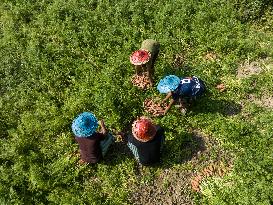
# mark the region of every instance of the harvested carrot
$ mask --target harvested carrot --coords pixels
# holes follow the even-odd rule
[[[145,99],[144,103],[144,107],[145,111],[149,113],[154,116],[159,116],[164,114],[164,111],[167,105],[166,103],[162,104],[158,103],[160,102],[155,102],[155,101],[149,98]]]
[[[151,86],[147,72],[145,72],[140,75],[136,75],[138,74],[133,75],[131,81],[133,85],[139,87],[141,89],[146,89],[151,87]]]

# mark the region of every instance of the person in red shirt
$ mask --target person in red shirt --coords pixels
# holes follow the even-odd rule
[[[109,147],[113,142],[113,137],[107,130],[103,120],[98,121],[94,115],[90,112],[83,112],[73,120],[72,126],[72,130],[75,136],[75,139],[79,145],[81,158],[80,163],[96,163],[100,161],[106,153]],[[100,124],[101,130],[100,132],[95,132]]]
[[[159,126],[152,123],[151,120],[145,117],[141,117],[135,121],[134,122],[132,126],[132,135],[128,135],[128,144],[127,144],[129,148],[132,152],[137,161],[139,161],[142,165],[146,165],[145,166],[154,164],[160,162],[161,154],[164,140],[165,140],[164,134],[164,130]]]

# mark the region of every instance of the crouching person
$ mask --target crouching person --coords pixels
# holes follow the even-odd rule
[[[142,165],[146,165],[145,166],[154,164],[160,162],[161,154],[164,141],[165,140],[164,131],[161,127],[152,123],[151,120],[145,117],[141,117],[135,121],[134,122],[132,126],[132,133],[133,134],[128,137],[128,146],[130,150],[131,150],[137,161],[139,161]]]
[[[109,147],[113,143],[114,139],[113,136],[109,133],[106,128],[103,120],[98,121],[94,115],[90,112],[83,112],[73,120],[72,126],[72,130],[75,136],[75,139],[79,145],[80,153],[81,158],[80,163],[96,163],[100,161],[105,155]],[[95,132],[100,124],[101,129],[100,132]]]
[[[153,84],[154,66],[159,53],[160,47],[160,43],[152,39],[147,39],[142,42],[141,47],[139,50],[133,52],[130,57],[130,62],[134,65],[135,65],[136,74],[139,75],[144,74],[142,73],[147,72],[149,80],[150,85],[154,85]]]
[[[196,77],[195,76],[191,77],[180,78],[174,75],[169,75],[160,80],[160,81],[157,87],[158,91],[161,93],[167,94],[165,98],[162,102],[163,103],[167,102],[167,101],[170,97],[171,99],[167,107],[164,112],[165,115],[168,112],[174,103],[179,103],[182,108],[185,109],[187,105],[188,104],[189,104],[197,98],[203,95],[206,89],[204,82],[200,79]]]

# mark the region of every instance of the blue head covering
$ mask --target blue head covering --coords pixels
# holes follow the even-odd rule
[[[92,113],[88,112],[83,112],[73,120],[72,126],[72,130],[76,137],[88,137],[92,135],[96,130],[98,126],[98,121],[94,115]]]
[[[174,91],[178,86],[180,82],[180,78],[174,75],[169,75],[160,80],[159,84],[158,84],[157,88],[160,93],[167,93],[171,91]]]

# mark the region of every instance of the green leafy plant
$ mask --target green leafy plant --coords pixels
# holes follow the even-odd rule
[[[113,1],[57,0],[31,1],[23,0],[1,0],[0,5],[0,148],[0,204],[130,204],[131,188],[143,182],[151,182],[167,169],[177,169],[194,171],[195,166],[187,163],[193,155],[187,145],[194,145],[192,130],[197,129],[214,139],[220,140],[222,146],[229,149],[236,157],[232,174],[223,179],[211,179],[203,183],[204,191],[197,198],[196,203],[215,204],[272,204],[272,108],[263,106],[271,98],[265,93],[272,93],[272,60],[262,61],[272,58],[272,33],[271,24],[272,2],[264,0],[246,1],[229,0],[195,1],[181,0],[151,1],[137,0],[133,2],[126,0]],[[144,92],[132,86],[130,79],[134,72],[129,60],[130,53],[139,47],[142,40],[152,37],[160,42],[161,48],[155,69],[155,82],[168,73],[181,76],[196,75],[205,81],[208,89],[207,94],[194,105],[185,116],[173,108],[166,116],[152,119],[166,129],[166,145],[161,166],[149,168],[141,174],[142,169],[138,167],[124,144],[117,144],[112,147],[102,163],[92,166],[79,166],[78,147],[73,138],[70,125],[75,116],[84,111],[93,111],[98,118],[104,118],[107,128],[126,131],[135,118],[145,114],[141,103],[148,97],[159,95],[155,88]],[[238,67],[246,61],[264,62],[268,67],[261,73],[243,78],[237,76]],[[223,82],[227,88],[225,92],[219,93],[215,87],[218,82]],[[212,54],[216,56],[210,59],[205,57]],[[254,100],[249,100],[251,93]]]

